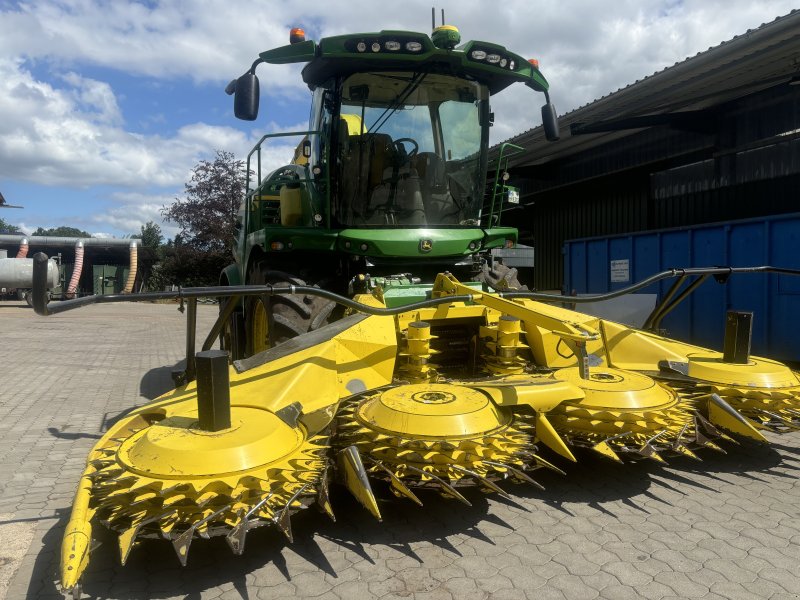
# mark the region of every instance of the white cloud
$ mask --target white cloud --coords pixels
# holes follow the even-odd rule
[[[70,72],[63,76],[63,80],[72,86],[71,94],[77,107],[84,111],[85,115],[94,117],[98,123],[122,124],[122,116],[115,96],[110,85],[104,82],[85,78],[74,72]]]
[[[115,198],[106,213],[92,223],[128,233],[154,217],[163,200],[179,195],[193,165],[220,148],[245,157],[255,139],[232,127],[208,125],[191,116],[178,126],[174,135],[132,133],[127,127],[115,91],[109,83],[84,74],[85,67],[102,67],[148,78],[155,84],[177,78],[222,84],[246,70],[259,51],[286,43],[289,27],[301,25],[312,38],[358,31],[397,29],[430,31],[430,2],[408,0],[395,10],[376,11],[372,0],[299,4],[287,0],[241,3],[212,0],[157,0],[145,3],[92,0],[36,0],[0,6],[0,178],[76,189],[105,184],[128,196]],[[437,2],[445,8],[449,22],[458,26],[464,38],[495,41],[524,56],[538,58],[552,87],[552,99],[562,114],[792,10],[793,0],[623,0],[605,4],[590,0],[542,0],[533,5],[526,0],[510,0],[494,6],[475,0]],[[537,125],[543,97],[516,85],[492,100],[496,118],[491,141],[497,142]],[[262,95],[281,102],[308,104],[308,91],[300,79],[298,65],[261,66]],[[271,141],[264,152],[264,172],[284,162],[298,140]],[[257,123],[258,132],[304,129],[306,124],[270,123]],[[64,73],[56,79],[32,75],[31,64],[46,67],[43,71]]]

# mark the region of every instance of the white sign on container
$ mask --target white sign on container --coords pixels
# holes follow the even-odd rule
[[[610,260],[610,281],[614,283],[618,282],[622,283],[630,281],[630,276],[629,259],[622,259],[618,260]]]

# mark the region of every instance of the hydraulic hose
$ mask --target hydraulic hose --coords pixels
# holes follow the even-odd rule
[[[175,291],[151,292],[136,294],[93,295],[48,304],[46,297],[46,273],[47,255],[38,252],[34,257],[33,305],[36,313],[45,316],[92,304],[173,299],[181,300],[200,297],[267,296],[287,294],[298,294],[315,296],[331,300],[348,308],[370,315],[393,316],[414,310],[458,302],[469,302],[473,300],[473,294],[443,296],[392,308],[382,308],[363,304],[330,291],[310,286],[296,286],[250,285],[180,288]],[[612,299],[638,290],[660,280],[689,275],[714,275],[725,277],[735,273],[770,273],[800,275],[800,269],[791,269],[768,266],[753,267],[726,267],[671,269],[651,276],[640,282],[626,288],[605,294],[580,297],[544,294],[535,292],[502,292],[497,295],[508,299],[523,298],[552,302],[589,302]]]

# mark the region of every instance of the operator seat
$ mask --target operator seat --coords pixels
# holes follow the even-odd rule
[[[348,135],[342,144],[343,178],[341,185],[341,190],[343,197],[343,204],[347,223],[355,225],[364,224],[366,220],[366,213],[373,190],[381,184],[384,171],[393,161],[392,155],[394,151],[391,136],[384,134],[363,135]]]
[[[454,203],[449,191],[448,179],[444,160],[438,154],[431,152],[424,152],[417,155],[414,161],[415,167],[419,174],[421,191],[429,224],[439,224],[458,223],[458,210]]]
[[[408,157],[397,151],[390,135],[384,134],[366,134],[362,142],[362,136],[354,135],[348,137],[347,148],[343,154],[344,161],[342,191],[349,223],[355,225],[426,225],[425,211],[417,172],[411,167]],[[359,154],[362,143],[364,147],[360,160]]]

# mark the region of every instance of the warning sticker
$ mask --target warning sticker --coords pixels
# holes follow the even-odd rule
[[[629,259],[622,259],[618,260],[610,260],[610,280],[612,283],[619,282],[630,282],[630,276]]]

